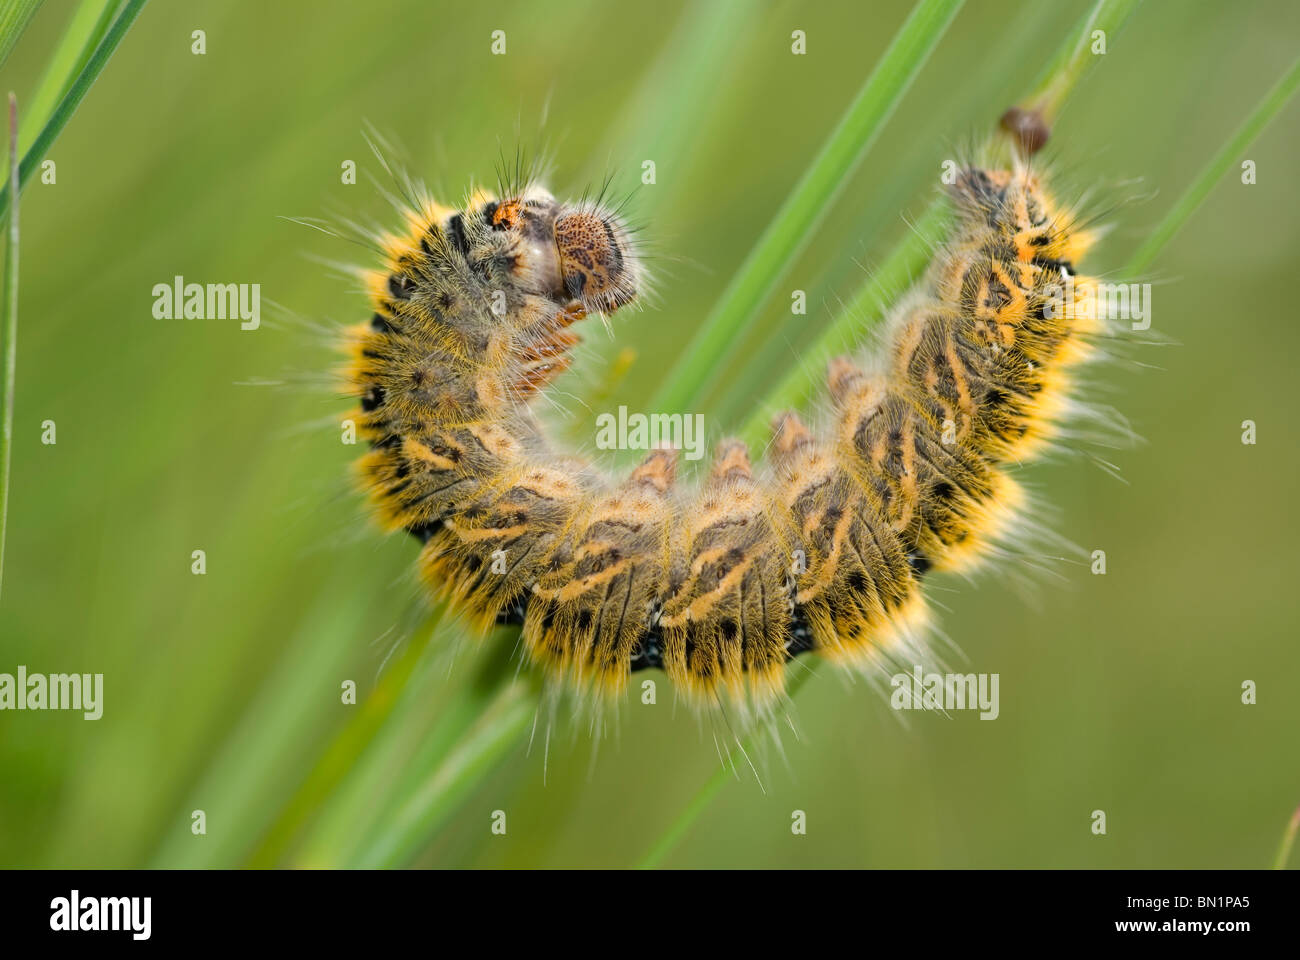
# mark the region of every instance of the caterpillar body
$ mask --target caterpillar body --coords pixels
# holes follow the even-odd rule
[[[350,333],[349,392],[361,402],[354,419],[371,448],[359,462],[362,479],[384,523],[419,538],[422,580],[484,631],[494,623],[519,623],[529,659],[584,689],[618,693],[637,669],[659,667],[699,703],[720,697],[763,707],[783,694],[786,663],[807,650],[853,668],[874,662],[925,625],[927,610],[920,583],[929,570],[967,570],[986,556],[1021,507],[1020,492],[1005,468],[1035,456],[1051,438],[1068,396],[1068,369],[1087,354],[1096,326],[1091,309],[1051,310],[1049,304],[1067,277],[1078,299],[1092,296],[1092,284],[1074,272],[1092,237],[1048,194],[1037,171],[1018,158],[1010,169],[963,168],[950,190],[957,215],[953,234],[917,287],[893,311],[889,337],[868,373],[843,357],[829,366],[830,423],[816,433],[791,412],[775,417],[771,461],[756,471],[739,440],[720,443],[707,477],[696,489],[675,485],[675,452],[655,449],[625,478],[609,478],[591,464],[551,448],[531,404],[568,362],[574,324],[590,313],[610,313],[635,300],[644,277],[635,239],[617,215],[598,204],[567,205],[534,184],[498,197],[479,190],[459,211],[422,201],[409,210],[406,232],[384,238],[385,264],[366,275],[375,315]]]

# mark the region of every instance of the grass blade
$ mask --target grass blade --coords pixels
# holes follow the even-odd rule
[[[8,237],[4,269],[4,299],[0,321],[3,343],[3,405],[0,411],[0,590],[3,585],[3,578],[12,452],[13,424],[15,395],[19,246],[19,206],[16,202],[10,211]],[[9,183],[16,197],[18,176],[17,145],[18,118],[16,95],[11,92],[8,99],[9,137]]]
[[[723,368],[739,331],[769,295],[893,112],[961,6],[963,0],[920,0],[806,173],[771,222],[710,315],[686,349],[650,405],[652,410],[675,411],[691,409],[703,394],[715,370]]]
[[[1100,0],[1085,16],[1072,35],[1074,41],[1062,45],[1042,73],[1034,91],[1020,106],[1024,109],[1040,113],[1049,125],[1055,123],[1070,95],[1097,58],[1090,52],[1094,34],[1098,31],[1104,32],[1109,42],[1124,24],[1140,0]]]
[[[29,99],[20,124],[19,144],[31,144],[98,46],[121,8],[124,0],[83,0],[65,29],[34,93]]]
[[[3,66],[16,43],[34,15],[41,5],[42,0],[12,0],[0,7],[0,66]]]
[[[1291,853],[1297,834],[1300,829],[1300,807],[1296,808],[1285,830],[1273,865],[1273,869],[1280,870],[1285,869]]]
[[[324,800],[329,799],[391,715],[440,622],[445,609],[440,606],[394,663],[380,675],[374,691],[360,703],[357,716],[339,732],[285,805],[254,851],[248,856],[246,865],[255,868],[273,868],[279,864]]]
[[[105,67],[123,38],[129,30],[145,4],[146,0],[128,0],[124,8],[59,102],[58,106],[43,127],[34,142],[23,155],[16,186],[6,185],[0,193],[0,216],[7,210],[11,199],[24,185],[76,111],[89,90]]]
[[[637,869],[653,869],[659,867],[685,836],[689,829],[728,782],[734,778],[734,771],[746,762],[761,731],[753,730],[732,751],[663,832],[637,865]],[[786,693],[787,700],[792,703],[794,698],[813,673],[811,669],[799,671],[789,682]]]
[[[1300,87],[1300,59],[1297,59],[1277,83],[1262,99],[1234,134],[1207,164],[1198,177],[1151,233],[1129,262],[1125,270],[1132,276],[1146,269],[1191,216],[1232,165],[1281,110]]]
[[[159,843],[145,863],[149,868],[188,869],[233,865],[248,855],[260,837],[268,836],[276,823],[279,809],[269,801],[280,796],[286,772],[299,770],[305,745],[314,743],[329,712],[342,709],[337,698],[338,682],[360,626],[360,608],[322,603],[314,605],[308,618],[301,620],[290,643],[275,663],[266,665],[265,676],[251,701],[235,718],[221,744],[187,792],[176,815],[159,834]],[[190,811],[204,809],[209,820],[209,831],[198,844],[190,830]],[[320,597],[339,597],[344,581],[343,575],[321,584]]]
[[[423,671],[400,690],[384,719],[385,726],[366,745],[365,752],[289,857],[289,863],[299,866],[354,864],[368,851],[394,848],[410,841],[395,838],[400,824],[409,822],[401,817],[433,772],[446,766],[449,755],[456,750],[514,675],[510,654],[518,638],[504,628],[496,632],[474,656],[476,660],[469,678],[457,684],[437,687],[436,709],[430,719],[420,704],[430,701],[429,671]],[[481,768],[486,773],[512,744],[502,739],[490,743],[492,754]],[[454,811],[454,804],[446,804],[440,817],[424,822],[426,842],[432,840],[442,817]],[[449,640],[447,633],[459,626],[453,618],[443,624],[448,630],[435,635],[433,645],[440,646]],[[441,805],[441,799],[424,792],[424,801]]]
[[[499,685],[486,706],[474,710],[475,720],[465,729],[457,732],[449,751],[441,752],[440,762],[421,771],[417,782],[402,795],[384,824],[384,829],[347,865],[361,868],[399,867],[408,864],[431,840],[448,817],[483,777],[494,769],[497,760],[517,744],[535,716],[537,701],[533,687],[522,681],[507,681]]]
[[[865,327],[864,319],[880,317],[896,293],[908,288],[928,261],[934,246],[943,235],[949,216],[949,206],[941,200],[932,203],[905,238],[854,295],[850,302],[812,345],[801,355],[799,365],[762,399],[741,431],[741,438],[753,448],[761,449],[770,434],[770,418],[777,411],[806,405],[823,381],[827,364],[835,356],[859,342]]]

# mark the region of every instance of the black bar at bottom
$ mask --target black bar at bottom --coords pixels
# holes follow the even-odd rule
[[[6,947],[74,942],[80,950],[147,943],[210,947],[277,944],[338,950],[349,945],[372,946],[394,936],[436,947],[472,941],[493,952],[511,939],[548,951],[599,933],[633,938],[670,938],[683,927],[713,926],[729,945],[753,938],[790,937],[811,949],[844,936],[875,948],[885,939],[913,951],[943,946],[1127,940],[1181,948],[1196,942],[1227,946],[1258,936],[1295,940],[1300,887],[1296,872],[1119,872],[1067,871],[837,872],[675,872],[607,874],[579,870],[540,876],[533,872],[161,871],[6,871],[0,875],[0,930]]]

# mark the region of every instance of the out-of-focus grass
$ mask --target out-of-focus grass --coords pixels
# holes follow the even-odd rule
[[[1298,806],[1288,822],[1284,830],[1273,865],[1274,869],[1285,869],[1290,858],[1291,853],[1297,834],[1300,830],[1300,806]]]
[[[66,25],[35,90],[20,125],[20,143],[30,146],[76,78],[82,71],[106,34],[122,7],[122,0],[82,0]]]
[[[704,394],[716,371],[726,367],[738,350],[738,339],[747,321],[773,291],[793,257],[808,245],[811,235],[893,113],[961,7],[964,0],[919,0],[823,147],[798,182],[726,288],[719,303],[701,325],[650,402],[650,409],[666,411],[690,410]]]
[[[0,597],[3,597],[3,578],[9,499],[16,368],[20,239],[19,205],[14,203],[9,211],[0,308]],[[16,96],[10,92],[8,99],[8,126],[7,130],[9,183],[15,197],[19,188],[18,142],[18,114]]]
[[[0,68],[4,65],[11,51],[41,4],[42,0],[9,0],[0,7]]]
[[[1145,241],[1132,256],[1127,267],[1130,274],[1147,269],[1219,182],[1274,118],[1289,102],[1300,85],[1300,59],[1297,59],[1245,118],[1239,127],[1207,162],[1202,172],[1168,213],[1150,232]]]
[[[70,71],[60,87],[61,93],[52,111],[41,124],[34,141],[23,153],[19,175],[19,186],[25,185],[39,163],[46,158],[51,147],[72,117],[144,7],[146,0],[124,0],[118,5],[105,8],[77,58],[69,61],[62,46],[47,72],[48,79],[57,76],[60,67],[66,65]],[[14,193],[7,184],[0,192],[0,215],[6,210]],[[78,21],[74,21],[73,28],[66,36],[73,38]]]
[[[765,444],[771,432],[771,418],[777,411],[804,407],[823,385],[828,362],[836,355],[860,344],[874,322],[884,315],[894,292],[905,289],[917,278],[944,235],[951,211],[943,198],[933,201],[896,247],[854,294],[814,343],[800,353],[797,363],[774,388],[765,393],[739,435],[754,449]]]
[[[334,362],[312,339],[265,311],[263,331],[150,318],[149,288],[179,272],[196,281],[255,281],[298,314],[347,322],[364,315],[364,301],[299,254],[351,257],[274,219],[344,210],[390,217],[372,190],[338,184],[339,162],[362,155],[363,122],[400,135],[415,166],[457,196],[470,176],[490,177],[499,139],[512,146],[516,126],[554,149],[556,192],[575,193],[607,165],[633,184],[660,137],[625,153],[610,127],[635,130],[649,72],[669,77],[683,15],[724,18],[717,9],[578,3],[482,10],[441,4],[332,9],[305,32],[293,7],[204,3],[151,6],[57,146],[58,185],[31,184],[24,196],[23,374],[17,395],[10,584],[0,615],[0,666],[105,671],[108,704],[101,722],[49,714],[0,717],[0,860],[42,864],[239,863],[273,848],[282,862],[342,863],[355,825],[312,806],[312,782],[349,798],[343,810],[382,810],[426,740],[477,666],[448,625],[431,640],[377,753],[364,755],[337,783],[310,778],[359,708],[339,703],[338,683],[355,678],[362,702],[379,691],[392,639],[421,629],[411,544],[364,530],[343,476],[354,451],[337,443],[336,420],[347,405],[296,376]],[[1117,404],[1152,444],[1120,455],[1132,486],[1122,487],[1074,462],[1033,472],[1062,511],[1048,522],[1074,540],[1107,548],[1112,574],[1044,589],[1034,610],[993,579],[940,592],[945,626],[978,668],[1002,672],[1005,710],[996,724],[919,718],[904,732],[873,692],[812,676],[798,706],[801,739],[764,772],[767,791],[723,791],[672,857],[675,865],[1259,865],[1300,788],[1271,758],[1293,750],[1296,708],[1275,695],[1241,707],[1239,682],[1296,671],[1284,533],[1296,520],[1283,480],[1297,468],[1293,426],[1275,416],[1296,334],[1283,316],[1298,237],[1276,210],[1294,208],[1297,188],[1280,172],[1297,145],[1294,125],[1277,123],[1251,148],[1263,174],[1257,187],[1215,192],[1163,257],[1156,325],[1185,346],[1159,355],[1164,372],[1105,371]],[[592,363],[631,347],[639,358],[592,411],[568,401],[575,432],[600,409],[642,404],[772,218],[911,3],[861,6],[769,4],[717,38],[726,61],[674,137],[688,152],[634,198],[635,213],[664,252],[659,305],[615,322],[618,345],[589,330]],[[807,329],[761,309],[744,337],[767,343],[768,382],[777,383],[867,272],[882,262],[925,199],[950,142],[986,127],[1033,80],[1041,57],[1089,4],[1050,17],[1022,3],[994,2],[962,13],[788,276],[810,292]],[[656,709],[629,700],[594,766],[587,732],[559,718],[544,787],[540,753],[522,746],[445,818],[414,862],[443,865],[632,864],[718,763],[710,736],[662,696]],[[1140,8],[1055,132],[1065,181],[1079,187],[1142,175],[1153,194],[1176,196],[1294,55],[1297,13],[1279,2],[1248,18],[1207,6],[1175,20],[1155,2]],[[31,94],[70,10],[46,3],[4,68],[3,85]],[[1102,257],[1122,265],[1154,222],[1151,205],[1120,210]],[[307,844],[280,846],[275,829],[292,803]],[[1253,414],[1267,443],[1242,448],[1235,426]],[[1086,815],[1106,805],[1112,835],[1093,839]],[[810,835],[790,838],[789,810],[809,809]],[[59,444],[43,448],[34,424],[57,420]],[[208,576],[189,575],[189,552],[208,549]],[[491,30],[507,30],[510,54],[489,57]],[[189,812],[208,809],[209,835],[190,835]],[[790,31],[808,31],[809,56],[789,55]],[[189,54],[194,28],[208,31],[207,56]],[[508,835],[489,832],[493,809],[508,811]],[[583,371],[561,386],[581,394]]]
[[[91,31],[89,39],[80,37],[79,25],[88,18],[78,15],[70,26],[45,75],[45,79],[27,115],[30,128],[39,131],[29,152],[18,162],[20,134],[16,97],[10,92],[8,146],[10,175],[0,191],[0,217],[8,213],[9,228],[4,274],[4,303],[0,326],[0,514],[0,589],[3,585],[3,569],[8,515],[16,370],[18,298],[19,227],[18,198],[23,184],[58,136],[132,24],[145,0],[129,0],[127,16],[116,17],[116,5],[106,6],[97,19],[102,28]],[[40,5],[40,0],[16,0],[0,10],[0,66],[4,61]],[[68,62],[65,53],[69,44],[84,48],[76,62]],[[63,93],[55,106],[52,94],[56,82]],[[98,0],[87,0],[82,9],[94,10]]]

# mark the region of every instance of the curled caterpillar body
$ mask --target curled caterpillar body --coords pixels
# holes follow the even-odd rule
[[[926,623],[921,581],[929,570],[966,570],[985,556],[1020,508],[1019,489],[1004,469],[1043,450],[1067,401],[1069,367],[1087,354],[1095,311],[1051,309],[1067,277],[1077,298],[1091,297],[1092,285],[1074,271],[1089,242],[1025,165],[1008,172],[965,168],[952,191],[959,222],[923,280],[896,308],[887,347],[866,372],[847,359],[834,360],[827,375],[834,420],[817,434],[791,412],[776,417],[772,461],[756,471],[738,440],[720,444],[707,479],[695,490],[675,484],[675,452],[656,449],[625,478],[609,479],[586,462],[552,449],[529,404],[568,363],[574,324],[593,312],[609,313],[635,300],[642,277],[635,242],[618,217],[596,205],[566,206],[535,186],[501,199],[479,192],[459,211],[428,204],[410,215],[406,234],[385,239],[386,264],[368,276],[375,316],[351,335],[350,390],[361,403],[355,420],[371,448],[359,463],[364,482],[385,524],[420,538],[422,579],[477,625],[519,623],[530,660],[584,688],[617,693],[635,669],[660,666],[689,694],[711,701],[721,694],[766,705],[782,694],[787,661],[806,650],[852,666],[870,662]]]

